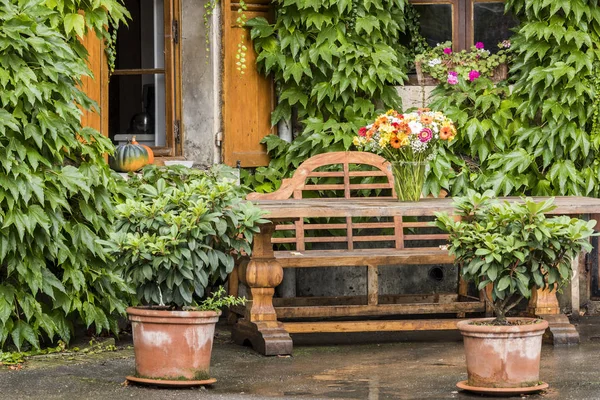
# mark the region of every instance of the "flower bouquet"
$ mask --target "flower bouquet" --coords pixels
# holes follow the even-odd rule
[[[453,52],[451,42],[442,43],[426,52],[416,56],[415,61],[419,83],[428,84],[436,84],[442,81],[452,85],[457,84],[459,78],[469,81],[473,81],[480,77],[487,77],[496,82],[507,78],[507,64],[511,42],[506,40],[498,44],[500,50],[494,54],[484,48],[484,44],[479,42],[472,46],[470,51],[463,50],[459,52]]]
[[[420,199],[425,176],[425,169],[429,161],[434,157],[436,149],[443,141],[451,141],[457,134],[456,129],[452,121],[440,112],[434,112],[427,109],[420,109],[416,112],[401,114],[393,109],[379,116],[374,123],[360,129],[354,140],[354,144],[358,149],[375,153],[381,155],[390,162],[394,176],[396,195],[400,201],[416,201]]]

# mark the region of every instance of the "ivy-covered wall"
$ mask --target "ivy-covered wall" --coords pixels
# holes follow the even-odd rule
[[[272,191],[287,174],[308,157],[322,152],[348,149],[357,130],[375,116],[376,112],[391,108],[401,108],[401,101],[394,86],[400,85],[405,81],[409,54],[408,49],[400,44],[400,37],[407,29],[406,0],[328,0],[324,1],[302,0],[276,0],[275,5],[275,23],[270,25],[265,19],[256,19],[248,21],[258,56],[257,61],[259,68],[275,80],[278,96],[278,105],[272,115],[272,123],[293,117],[303,123],[299,134],[291,145],[275,136],[268,136],[265,141],[272,157],[269,167],[258,169],[256,175],[244,170],[244,181],[259,191]]]
[[[83,324],[99,333],[103,330],[117,331],[116,317],[125,310],[129,288],[108,261],[107,252],[98,241],[108,236],[114,215],[111,197],[119,190],[104,159],[104,154],[114,151],[111,142],[94,130],[81,127],[81,108],[89,109],[95,106],[80,89],[80,77],[91,75],[86,63],[87,53],[78,39],[86,33],[104,36],[110,18],[123,22],[126,11],[117,0],[90,3],[78,0],[52,1],[0,0],[0,349],[9,343],[19,349],[25,346],[39,348],[42,341],[53,341],[56,337],[68,342],[76,324]]]
[[[598,196],[600,175],[598,117],[599,15],[598,2],[579,0],[563,2],[508,0],[505,7],[522,22],[511,39],[514,57],[508,81],[495,85],[483,78],[454,85],[440,84],[429,100],[432,108],[444,112],[456,121],[460,133],[450,152],[443,153],[432,163],[425,189],[426,193],[438,193],[443,187],[453,195],[464,194],[467,188],[495,190],[499,194],[565,195],[570,194]],[[402,85],[409,65],[409,55],[420,42],[413,43],[408,48],[399,45],[399,36],[414,29],[414,18],[410,6],[403,1],[350,0],[341,2],[313,2],[309,0],[276,1],[276,21],[272,26],[263,21],[251,21],[252,34],[259,57],[259,66],[278,83],[279,105],[273,114],[273,123],[292,114],[302,122],[298,136],[290,145],[271,135],[265,141],[272,157],[271,164],[255,173],[244,172],[244,181],[259,191],[270,191],[303,160],[318,152],[351,149],[350,140],[357,128],[369,121],[378,109],[401,106],[390,90],[392,85]],[[389,58],[380,59],[382,46],[388,46]]]
[[[469,186],[478,190],[493,189],[497,194],[574,195],[599,196],[600,161],[599,156],[600,135],[598,122],[600,18],[599,2],[578,0],[567,2],[529,1],[514,0],[506,2],[506,7],[522,21],[511,40],[514,58],[510,72],[510,80],[495,87],[489,81],[481,79],[472,83],[464,82],[454,86],[440,85],[434,93],[431,106],[448,114],[457,122],[460,135],[450,153],[445,153],[434,163],[427,184],[427,191],[434,193],[441,187],[450,188],[453,195],[464,193]],[[506,86],[512,83],[512,91]]]

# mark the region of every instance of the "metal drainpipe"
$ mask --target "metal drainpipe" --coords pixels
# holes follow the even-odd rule
[[[210,42],[211,46],[212,75],[213,79],[213,107],[214,111],[213,126],[214,137],[215,137],[213,152],[213,163],[217,164],[221,163],[221,149],[223,137],[222,128],[222,101],[221,94],[222,90],[223,68],[223,63],[221,55],[222,38],[221,25],[222,16],[220,7],[215,7],[212,16],[211,38]]]

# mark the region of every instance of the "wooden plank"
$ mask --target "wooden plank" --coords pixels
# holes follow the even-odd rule
[[[368,306],[378,305],[378,290],[379,286],[378,281],[378,266],[367,266],[367,288]]]
[[[462,296],[452,293],[437,293],[433,294],[410,294],[378,295],[378,304],[399,304],[422,303],[435,303],[444,304],[460,302],[479,302],[479,299],[471,296]],[[274,298],[273,301],[274,306],[279,307],[320,306],[335,305],[366,305],[369,298],[365,295],[353,296],[329,296],[307,297],[279,298]]]
[[[395,241],[397,236],[393,235],[373,235],[371,236],[355,236],[354,239],[355,242],[368,242],[387,241]]]
[[[392,188],[393,177],[387,161],[380,156],[372,153],[364,152],[331,152],[317,155],[310,158],[301,164],[295,172],[292,178],[284,179],[279,189],[275,192],[266,194],[256,193],[252,193],[247,196],[247,200],[280,200],[289,199],[293,194],[295,199],[301,199],[303,196],[296,196],[295,192],[305,190],[306,179],[309,174],[314,173],[315,169],[328,165],[353,164],[365,164],[377,168],[377,171],[388,178],[388,188]]]
[[[93,31],[89,31],[81,41],[88,52],[88,65],[93,75],[81,77],[81,89],[87,94],[89,98],[97,102],[99,109],[99,113],[93,110],[83,111],[81,118],[82,127],[89,127],[99,131],[103,136],[108,136],[108,66],[103,42],[96,35]]]
[[[453,257],[449,255],[447,251],[436,249],[427,251],[419,248],[413,249],[404,249],[401,251],[394,249],[382,249],[356,250],[349,252],[345,250],[308,251],[300,252],[279,251],[275,252],[275,256],[280,263],[282,267],[307,267],[340,266],[390,265],[399,264],[417,265],[446,264],[451,264],[453,261]]]
[[[397,315],[422,314],[438,314],[468,312],[485,312],[485,305],[478,301],[476,302],[459,302],[442,304],[436,303],[396,304],[360,305],[355,305],[296,307],[276,307],[277,319],[294,318],[312,318],[335,317],[353,317],[374,316]]]
[[[256,203],[267,212],[264,218],[275,219],[287,219],[304,217],[308,218],[313,217],[391,217],[400,215],[409,216],[432,216],[437,211],[453,213],[454,209],[451,198],[426,198],[416,202],[404,202],[379,198],[362,198],[342,199],[331,198],[327,199],[300,199],[292,201],[261,200]],[[600,213],[600,199],[580,197],[566,197],[555,197],[556,208],[547,214],[552,215],[571,215]],[[519,202],[520,198],[500,198],[512,202]],[[538,201],[548,200],[547,197],[534,197],[533,200]]]
[[[456,330],[456,324],[461,319],[430,319],[426,320],[401,320],[379,321],[349,321],[327,322],[284,322],[283,325],[285,330],[289,333],[306,333],[367,332],[400,331],[442,330]]]
[[[404,235],[404,240],[407,241],[428,240],[444,240],[448,239],[448,234],[408,234]]]
[[[264,76],[258,70],[256,63],[256,53],[250,37],[249,28],[241,27],[235,22],[238,17],[239,3],[227,0],[223,1],[223,57],[224,61],[223,70],[223,163],[234,167],[239,160],[242,167],[252,167],[268,165],[269,159],[266,150],[266,146],[260,143],[261,139],[270,134],[276,134],[276,127],[272,127],[270,123],[270,115],[275,106],[273,80]],[[244,12],[249,20],[256,17],[269,18],[269,5],[265,3],[259,4],[252,4],[248,3],[248,10]],[[243,75],[236,69],[238,43],[246,46],[246,68]],[[241,40],[243,33],[245,38]]]

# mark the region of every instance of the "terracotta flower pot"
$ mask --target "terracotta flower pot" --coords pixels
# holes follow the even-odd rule
[[[469,387],[488,388],[521,388],[534,387],[539,384],[539,371],[542,336],[548,325],[547,320],[524,325],[506,326],[474,325],[470,322],[477,321],[490,321],[494,318],[483,319],[460,321],[457,326],[463,336],[468,376],[468,383]],[[535,321],[530,318],[509,318],[509,320],[526,320]]]
[[[208,380],[215,325],[222,312],[204,311],[170,311],[139,307],[128,307],[127,312],[132,325],[136,371],[136,377],[149,380],[194,381]]]

